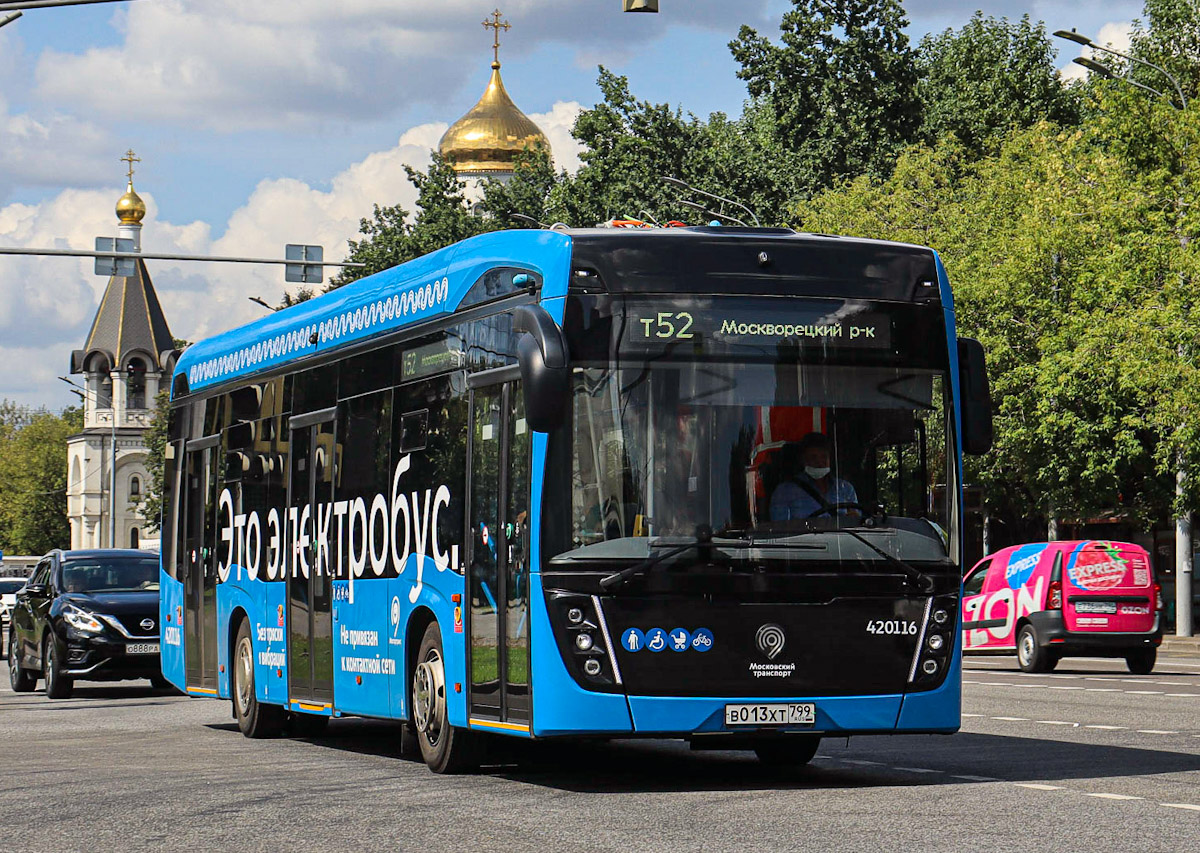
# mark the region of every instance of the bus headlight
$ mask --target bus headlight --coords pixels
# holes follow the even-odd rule
[[[599,660],[595,658],[590,658],[585,661],[584,668],[586,673],[591,676],[598,676],[603,668]]]
[[[594,644],[592,636],[586,633],[581,633],[576,636],[576,647],[581,651],[590,651]]]
[[[922,666],[923,672],[928,675],[932,675],[938,671],[938,664],[936,660],[928,659],[924,661]]]
[[[928,645],[931,651],[939,651],[944,647],[945,639],[941,634],[932,634],[928,639]]]
[[[584,617],[583,610],[577,607],[571,607],[567,613],[567,618],[570,623],[577,624],[583,621]]]

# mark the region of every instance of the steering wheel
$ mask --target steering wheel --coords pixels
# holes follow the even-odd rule
[[[809,514],[806,518],[813,518],[827,514],[832,516],[842,509],[855,509],[859,510],[860,514],[865,517],[872,514],[868,508],[857,502],[851,502],[847,501],[830,504],[821,507]]]

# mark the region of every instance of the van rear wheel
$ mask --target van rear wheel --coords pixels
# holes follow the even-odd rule
[[[1146,675],[1152,672],[1156,662],[1157,652],[1156,648],[1153,647],[1145,649],[1139,649],[1126,655],[1126,661],[1128,670],[1133,674]]]
[[[1019,631],[1016,644],[1018,663],[1021,670],[1030,673],[1043,673],[1052,671],[1058,662],[1057,657],[1039,644],[1036,633],[1032,625],[1026,624]]]

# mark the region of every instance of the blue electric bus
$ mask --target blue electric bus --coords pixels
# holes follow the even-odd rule
[[[507,231],[475,237],[189,347],[178,361],[173,381],[162,549],[162,672],[188,695],[228,698],[247,737],[318,732],[331,716],[355,715],[406,721],[402,737],[437,773],[476,767],[493,737],[684,737],[696,748],[755,750],[764,761],[806,763],[824,735],[953,732],[960,726],[961,453],[986,451],[992,437],[982,347],[956,335],[950,287],[936,252],[922,247],[764,229],[682,227]]]

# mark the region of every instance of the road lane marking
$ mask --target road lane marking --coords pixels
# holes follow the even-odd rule
[[[845,763],[856,765],[871,766],[883,766],[883,762],[865,760],[847,759],[840,759]]]
[[[1029,721],[1029,718],[1025,718],[1002,716],[995,716],[990,718],[994,720],[1005,721]]]
[[[1050,785],[1038,783],[1012,783],[1016,786],[1036,790],[1048,791],[1053,790],[1062,790],[1061,786]]]
[[[1116,688],[1084,688],[1089,692],[1123,692]]]
[[[1059,690],[1070,690],[1075,691],[1079,690],[1083,690],[1086,688],[1075,686],[1071,686],[1049,685],[1046,689]]]
[[[1138,690],[1134,691],[1124,691],[1129,694],[1146,695],[1162,695],[1163,691],[1157,691]]]
[[[1163,735],[1175,734],[1179,734],[1179,731],[1157,730],[1137,730],[1138,733],[1154,734]]]
[[[961,716],[965,718],[977,718],[985,715],[979,714],[962,713]]]
[[[1189,697],[1200,696],[1200,694],[1190,693],[1166,693],[1165,696],[1172,697]]]
[[[1036,722],[1043,724],[1079,727],[1080,724],[1076,722],[1049,720],[1039,720]]]
[[[1200,805],[1177,803],[1161,803],[1160,805],[1165,807],[1183,809],[1196,811],[1200,811]]]
[[[961,774],[963,775],[951,774],[951,778],[960,780],[976,782],[999,782],[1004,780],[993,777],[971,775]]]
[[[941,773],[945,771],[933,769],[898,766],[894,766],[892,769],[899,771],[915,773]]]
[[[1122,726],[1095,724],[1093,725],[1086,725],[1085,728],[1103,730],[1123,730],[1127,727]]]
[[[1143,797],[1110,793],[1089,793],[1085,792],[1085,795],[1090,797],[1115,800],[1140,800],[1144,799]]]

